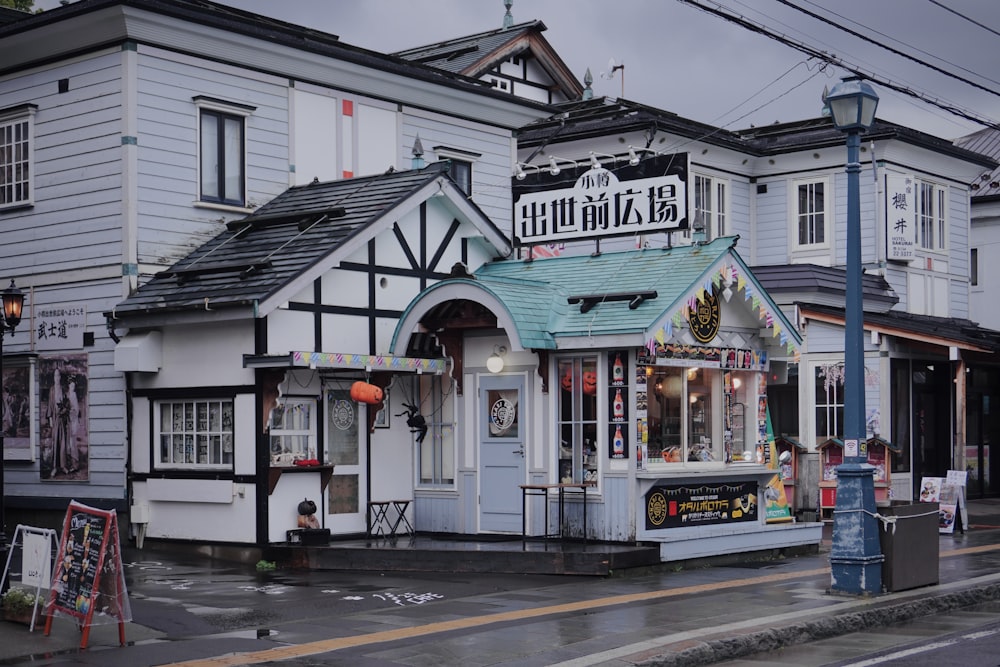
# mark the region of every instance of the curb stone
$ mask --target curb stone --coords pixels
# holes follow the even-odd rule
[[[697,646],[673,653],[665,654],[635,663],[636,667],[695,667],[714,664],[722,661],[741,658],[782,648],[880,627],[888,626],[913,619],[993,601],[1000,600],[1000,583],[986,586],[928,597],[861,611],[843,613],[830,617],[748,633],[743,635],[702,642]]]

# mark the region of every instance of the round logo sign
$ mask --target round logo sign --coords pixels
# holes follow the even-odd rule
[[[667,517],[667,501],[664,494],[657,490],[648,497],[647,506],[647,515],[650,523],[655,526],[661,526]]]
[[[721,320],[719,299],[713,292],[706,292],[701,300],[697,301],[695,308],[689,311],[689,322],[692,335],[699,343],[708,343],[716,337],[719,331]]]
[[[337,399],[330,406],[330,419],[332,424],[339,430],[344,431],[350,429],[354,421],[354,410],[352,405],[349,401]]]
[[[501,433],[507,430],[514,424],[516,417],[516,404],[502,397],[491,406],[490,415],[494,433]]]

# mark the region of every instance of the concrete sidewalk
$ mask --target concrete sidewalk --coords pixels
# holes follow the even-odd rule
[[[134,620],[126,625],[127,646],[119,649],[116,625],[94,626],[87,651],[79,651],[80,633],[71,618],[55,617],[51,636],[8,622],[0,623],[0,663],[7,665],[89,665],[138,667],[190,663],[226,655],[215,666],[257,664],[281,660],[283,665],[364,663],[366,659],[385,664],[479,665],[486,655],[491,664],[544,665],[700,665],[1000,599],[1000,500],[970,503],[970,531],[937,537],[940,549],[939,584],[870,597],[829,594],[828,542],[819,553],[780,560],[562,582],[550,577],[538,588],[477,595],[459,599],[438,599],[410,609],[387,605],[378,610],[318,617],[317,604],[280,624],[272,619],[264,632],[252,618],[229,632],[202,634],[169,630],[174,606],[156,597],[161,589],[130,583]],[[251,608],[264,604],[259,591],[248,589],[223,603]]]

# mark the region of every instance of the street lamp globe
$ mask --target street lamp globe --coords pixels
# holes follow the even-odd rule
[[[9,287],[2,291],[2,296],[3,316],[1,335],[5,329],[13,332],[21,320],[24,296],[22,291],[16,287],[13,279],[11,279],[11,283]]]
[[[866,130],[873,124],[879,99],[877,94],[871,85],[857,77],[847,77],[837,84],[826,96],[826,102],[830,110],[835,127],[839,130],[845,132]]]

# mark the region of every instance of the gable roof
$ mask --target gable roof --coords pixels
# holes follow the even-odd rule
[[[654,139],[659,134],[667,133],[755,156],[771,156],[834,146],[843,146],[844,134],[835,128],[830,116],[732,131],[685,118],[674,113],[629,100],[602,97],[556,104],[559,113],[529,123],[518,132],[519,149],[535,148],[537,152],[548,145],[631,132],[644,132],[649,140],[648,146],[655,146]],[[993,169],[998,163],[985,155],[936,136],[877,118],[871,128],[863,134],[864,140],[896,140]]]
[[[558,86],[567,100],[580,99],[584,88],[542,34],[547,28],[543,22],[536,20],[503,28],[460,37],[428,45],[416,47],[396,52],[392,55],[411,62],[416,62],[446,71],[477,79],[494,70],[510,58],[527,54],[535,58],[539,65]]]
[[[734,248],[738,237],[724,237],[702,245],[695,244],[664,249],[644,249],[591,255],[566,255],[535,261],[505,260],[483,265],[471,276],[445,280],[430,287],[414,300],[400,319],[391,347],[398,353],[404,352],[408,337],[426,320],[434,318],[434,308],[458,298],[479,302],[495,314],[498,326],[506,330],[514,349],[577,349],[593,347],[595,338],[610,336],[619,344],[642,346],[669,338],[678,318],[703,292],[717,286],[722,274],[739,276],[739,289],[781,338],[781,344],[794,348],[802,343],[799,334],[762,289]]]
[[[1000,160],[1000,131],[992,128],[985,128],[977,132],[957,139],[955,143],[961,147],[990,157],[996,160]],[[1000,164],[982,177],[980,181],[972,184],[973,192],[973,199],[977,200],[989,198],[994,199],[1000,197]]]
[[[213,311],[208,317],[219,319],[263,317],[334,266],[339,258],[353,252],[382,230],[391,229],[398,219],[431,197],[456,215],[475,222],[499,254],[509,252],[509,241],[447,175],[447,162],[441,161],[419,170],[392,172],[369,177],[314,183],[290,188],[247,217],[228,223],[227,229],[148,282],[106,314],[128,326],[150,326],[202,318],[205,311]],[[442,276],[451,268],[443,267]]]

